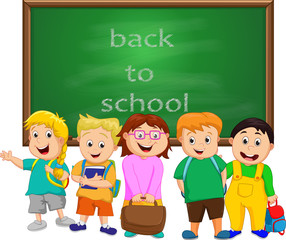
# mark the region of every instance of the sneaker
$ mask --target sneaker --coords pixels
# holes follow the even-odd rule
[[[266,238],[268,236],[268,232],[264,230],[258,230],[257,231],[253,231],[251,232],[259,237],[264,238]]]
[[[182,237],[185,239],[195,239],[199,237],[195,235],[192,231],[186,230],[182,233]]]
[[[222,230],[224,231],[220,231],[217,235],[218,236],[214,236],[215,238],[220,239],[226,239],[230,238],[230,232],[228,231]]]
[[[116,229],[111,227],[110,227],[108,224],[106,228],[102,227],[100,229],[101,232],[106,233],[110,235],[114,235],[118,232],[117,231]]]
[[[31,231],[36,231],[41,230],[47,227],[47,225],[46,221],[42,220],[41,222],[37,220],[34,221],[34,222],[28,225],[27,229]]]
[[[154,235],[153,236],[153,237],[158,238],[163,238],[164,237],[164,233],[162,232],[159,233]]]
[[[66,216],[61,219],[59,218],[56,219],[56,225],[66,227],[70,226],[71,224],[75,224],[75,221],[73,219],[69,218]]]
[[[86,230],[87,226],[86,228],[86,224],[82,225],[81,225],[79,221],[78,223],[69,225],[70,230],[75,231]]]
[[[128,232],[130,231],[125,231],[124,236],[127,237],[133,237],[137,235],[136,233]]]
[[[230,233],[230,237],[228,238],[232,238],[242,233],[240,232],[242,231],[238,231],[230,230],[229,233]]]

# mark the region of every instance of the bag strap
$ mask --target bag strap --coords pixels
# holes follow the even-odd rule
[[[36,159],[33,163],[31,169],[32,172],[34,168],[39,159]]]
[[[183,182],[185,182],[186,177],[189,167],[190,164],[193,158],[192,157],[188,157],[187,161],[184,168],[183,175]]]
[[[257,164],[256,172],[255,177],[255,179],[254,177],[255,181],[259,181],[262,177],[263,172],[264,168],[264,164],[262,163],[261,163]]]
[[[105,170],[104,173],[103,179],[105,180],[106,178],[106,176],[110,168],[113,164],[113,162],[110,162],[110,163]],[[111,188],[109,188],[112,193],[113,191],[113,187]]]
[[[216,161],[214,157],[212,157],[214,156],[210,157],[210,159],[212,163],[220,175],[221,173],[221,172]]]
[[[103,180],[104,179],[105,181],[106,177],[106,176],[110,168],[113,164],[111,161],[110,164],[109,164],[104,172]]]
[[[210,158],[214,166],[218,172],[221,178],[221,172],[217,163],[214,157],[213,156],[211,157]],[[227,188],[226,184],[225,182],[224,190],[224,194],[226,194]]]
[[[84,159],[82,163],[82,167],[81,176],[83,177],[84,170],[86,162],[86,159]]]
[[[239,161],[235,160],[233,162],[233,179],[236,180],[240,180],[242,176],[242,174],[241,165]]]
[[[50,174],[49,172],[46,172],[46,175],[49,182],[55,186],[62,188],[64,188],[63,184],[59,184],[55,182],[51,179]],[[52,164],[56,159],[49,161],[48,165],[50,168]]]

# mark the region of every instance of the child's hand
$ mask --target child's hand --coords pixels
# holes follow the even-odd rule
[[[144,200],[148,203],[154,203],[155,199],[155,197],[153,195],[146,193],[145,196],[146,199]]]
[[[45,166],[45,171],[51,173],[52,175],[53,171],[53,170],[50,166],[46,165]]]
[[[4,151],[3,150],[1,154],[0,152],[0,158],[1,156],[2,160],[11,161],[12,159],[12,151],[8,151],[8,153]]]
[[[87,184],[89,180],[86,176],[86,175],[80,179],[80,183],[82,187],[83,186],[87,185]]]
[[[102,176],[99,176],[97,172],[94,177],[88,180],[94,181],[98,181],[102,180]]]
[[[268,202],[270,202],[270,205],[275,203],[278,198],[278,196],[276,195],[272,195],[274,196],[268,197]]]
[[[140,202],[143,200],[141,199],[143,195],[142,194],[138,194],[136,195],[132,198],[132,202]]]

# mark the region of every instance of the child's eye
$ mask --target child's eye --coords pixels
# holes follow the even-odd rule
[[[38,136],[38,132],[37,131],[33,131],[32,135],[33,135],[34,138],[37,138]]]
[[[98,145],[100,148],[104,148],[105,144],[102,140],[101,143],[100,141]]]
[[[258,138],[256,139],[255,140],[255,145],[258,146],[261,144],[261,140]]]
[[[47,132],[46,130],[46,136],[47,138],[51,138],[52,134],[52,132],[48,130]]]
[[[93,144],[92,140],[88,140],[87,142],[87,146],[90,147],[94,146],[93,145]]]
[[[195,143],[195,138],[193,137],[191,137],[190,140],[189,140],[191,145],[194,145]]]
[[[248,144],[249,140],[248,137],[244,137],[242,140],[243,144]]]
[[[210,144],[211,140],[211,139],[208,135],[205,139],[206,144]]]

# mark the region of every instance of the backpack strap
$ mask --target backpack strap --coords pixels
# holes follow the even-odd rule
[[[110,168],[113,164],[111,161],[110,163],[107,167],[104,172],[103,178],[105,181],[106,177],[106,176]]]
[[[212,162],[212,163],[220,175],[221,173],[221,172],[216,161],[214,157],[212,157],[214,156],[210,157],[210,159]]]
[[[86,159],[84,159],[82,163],[82,165],[81,176],[83,177],[84,170],[86,162]]]
[[[220,175],[221,177],[221,172],[217,163],[214,157],[213,156],[211,157],[210,158],[214,166]],[[226,194],[227,188],[226,183],[225,182],[224,190],[224,194]]]
[[[186,177],[189,167],[190,164],[193,158],[192,157],[188,157],[187,161],[184,168],[183,175],[183,182],[185,182]]]
[[[255,179],[254,177],[255,181],[259,181],[261,179],[263,172],[264,168],[264,164],[262,163],[261,163],[257,164],[256,172],[255,177]]]
[[[233,179],[236,180],[240,180],[242,176],[242,174],[241,165],[239,161],[235,160],[231,163],[233,163]]]
[[[61,188],[65,188],[63,184],[59,184],[55,182],[51,179],[50,174],[49,172],[46,172],[46,175],[49,182],[53,185]],[[49,161],[48,165],[50,168],[52,164],[56,159]]]
[[[113,164],[113,162],[110,162],[110,163],[107,167],[104,172],[103,178],[105,181],[106,177],[106,176],[110,168]],[[113,187],[112,188],[108,188],[113,192]]]
[[[33,163],[31,169],[32,172],[34,168],[39,159],[36,159]]]

